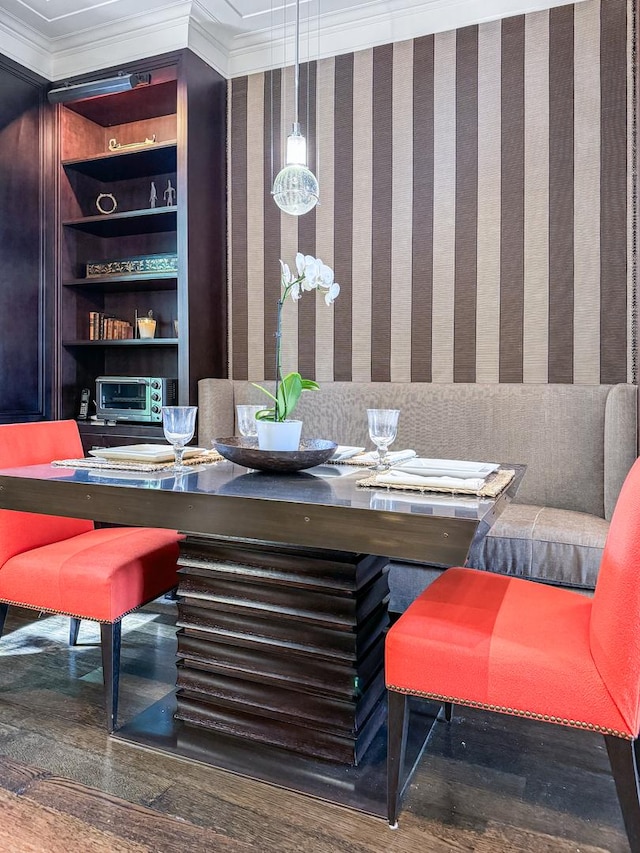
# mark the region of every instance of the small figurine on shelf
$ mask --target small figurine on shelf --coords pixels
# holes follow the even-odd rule
[[[175,204],[176,189],[172,187],[171,181],[169,178],[166,190],[164,192],[164,196],[167,206],[171,206]]]
[[[128,150],[135,149],[156,143],[156,135],[154,134],[150,137],[146,137],[144,142],[135,142],[123,144],[122,143],[118,143],[116,138],[109,139],[108,149],[113,152],[113,151]]]
[[[96,207],[101,214],[106,215],[114,213],[117,208],[117,201],[115,197],[112,193],[99,193],[96,199]]]
[[[157,196],[158,198],[155,182],[152,181],[151,184],[150,190],[149,205],[151,209],[156,207]]]

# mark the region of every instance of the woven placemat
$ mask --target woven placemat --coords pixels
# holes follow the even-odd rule
[[[94,458],[55,460],[50,464],[61,467],[87,468],[95,470],[115,470],[149,472],[158,472],[173,469],[175,462],[152,463],[106,460]],[[183,460],[185,466],[196,466],[218,462],[224,458],[215,450],[210,450]]]
[[[482,497],[495,498],[509,485],[515,476],[515,471],[511,469],[501,469],[492,473],[488,476],[479,490],[475,490],[460,488],[453,488],[449,486],[436,486],[428,485],[424,486],[414,483],[380,483],[376,474],[356,481],[358,487],[421,492],[419,493],[434,492],[453,494],[468,494]]]

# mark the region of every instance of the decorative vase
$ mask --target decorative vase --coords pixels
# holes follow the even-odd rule
[[[275,421],[257,420],[258,436],[258,445],[260,450],[277,451],[296,451],[299,449],[302,426],[302,421],[296,420],[290,420],[278,422]]]

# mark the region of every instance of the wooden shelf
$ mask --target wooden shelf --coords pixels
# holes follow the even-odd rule
[[[104,154],[93,157],[61,161],[65,169],[75,171],[102,181],[122,180],[134,177],[147,177],[177,171],[177,144],[175,140],[157,143],[136,149],[120,151],[110,151]]]
[[[126,347],[173,346],[177,346],[178,342],[178,338],[152,338],[148,339],[135,339],[113,340],[86,340],[64,341],[63,347]]]
[[[169,273],[143,273],[118,276],[111,276],[71,279],[63,282],[63,287],[83,289],[93,289],[102,292],[130,292],[154,290],[172,290],[177,288],[177,272]]]
[[[64,221],[62,226],[103,237],[110,237],[175,231],[177,227],[177,205],[163,207],[119,212]]]

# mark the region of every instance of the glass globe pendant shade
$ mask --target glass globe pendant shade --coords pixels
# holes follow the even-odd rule
[[[283,212],[296,216],[302,215],[308,212],[318,203],[319,195],[318,181],[306,164],[306,139],[300,132],[300,125],[295,121],[291,135],[287,138],[285,166],[278,174],[275,179],[272,190],[272,194],[277,205]]]
[[[273,185],[272,194],[275,202],[282,211],[291,215],[300,216],[310,211],[318,203],[319,191],[318,181],[310,170],[305,165],[292,164],[284,167],[277,175]]]

